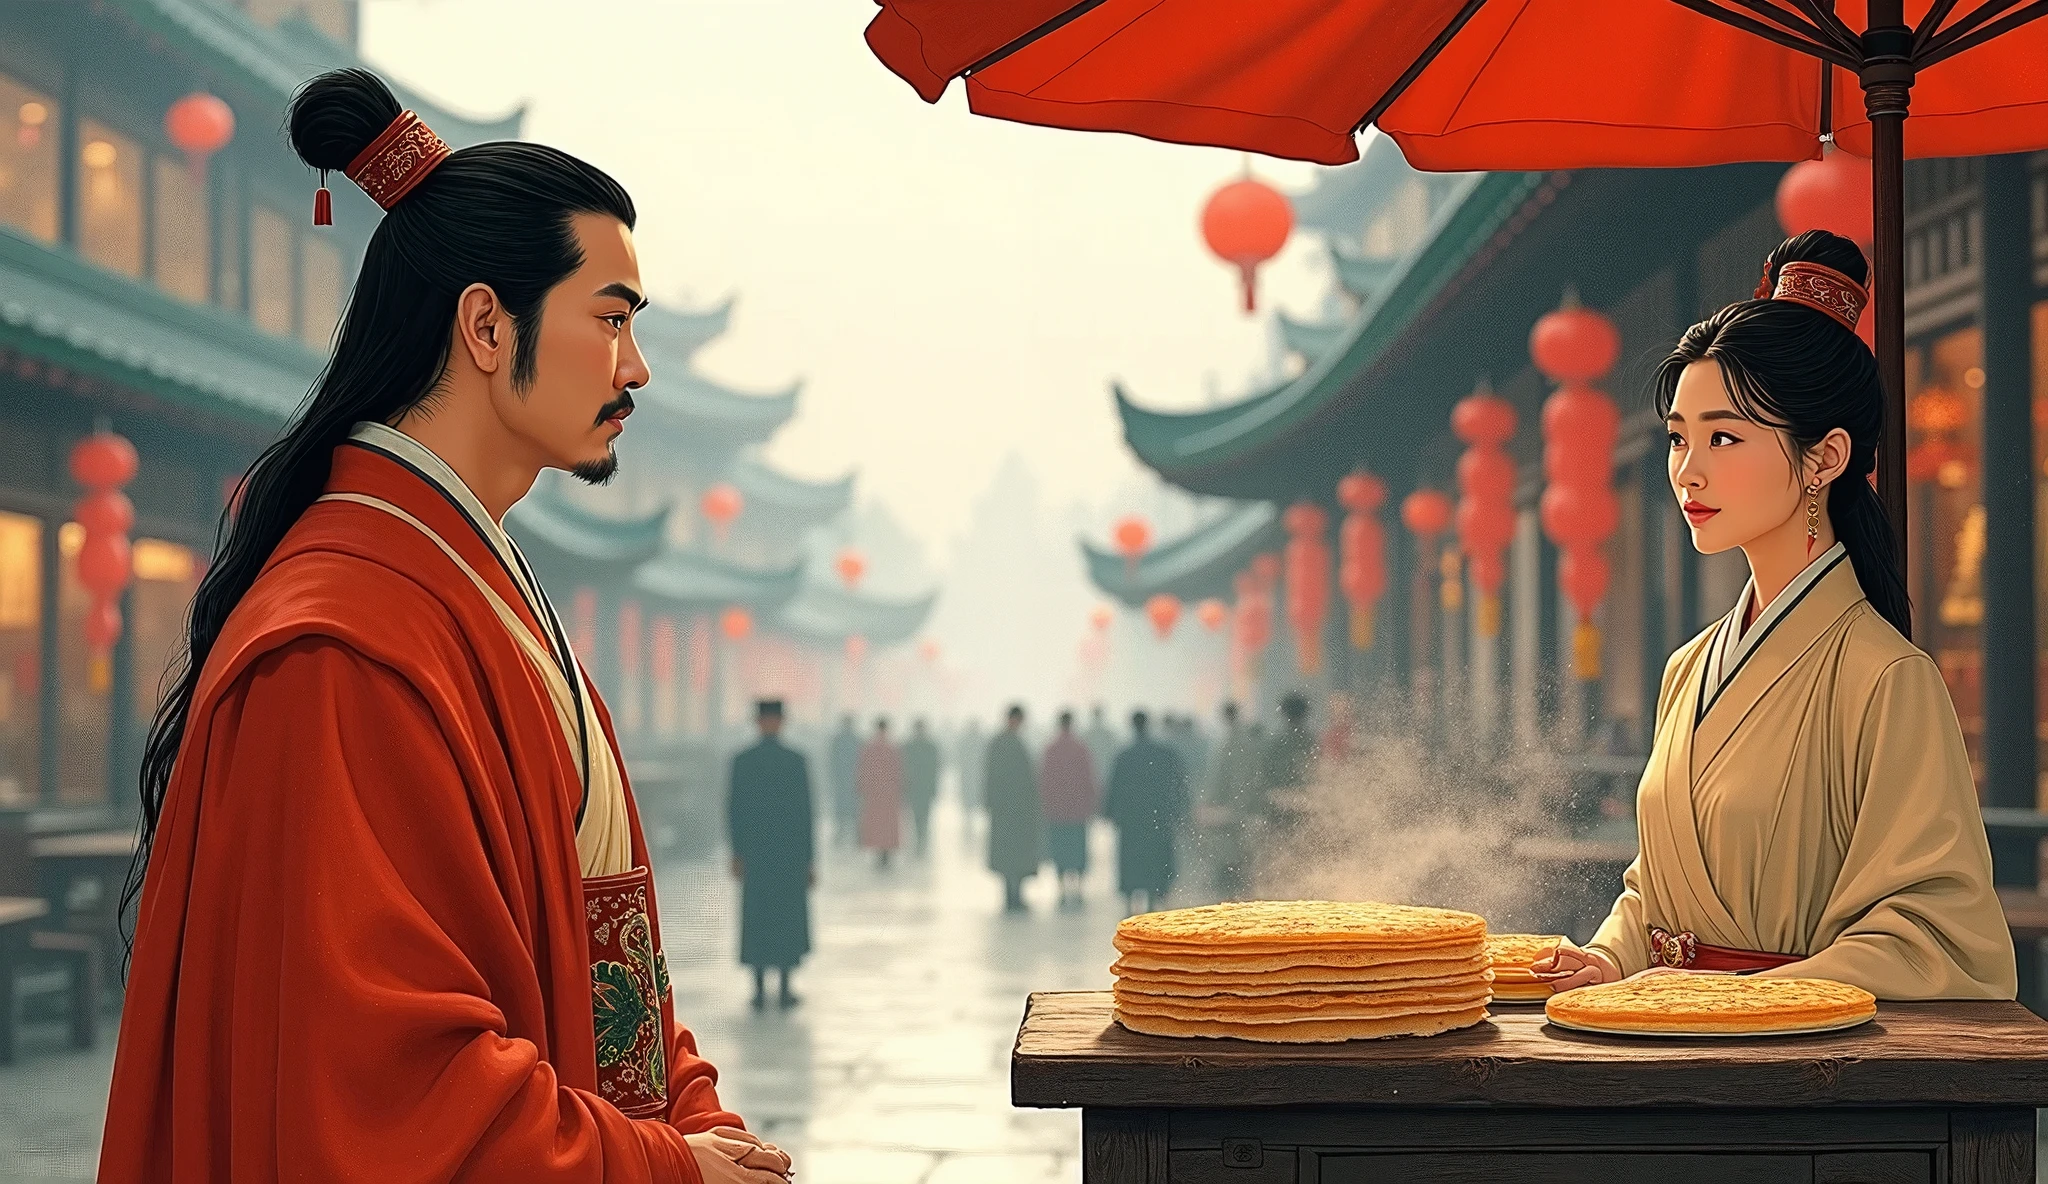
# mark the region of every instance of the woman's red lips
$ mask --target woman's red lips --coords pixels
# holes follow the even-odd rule
[[[1696,524],[1701,523],[1719,512],[1718,508],[1707,506],[1702,503],[1688,501],[1683,504],[1683,511],[1690,521]]]

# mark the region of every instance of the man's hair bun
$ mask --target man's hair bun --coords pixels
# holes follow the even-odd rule
[[[326,72],[308,81],[292,99],[288,115],[289,134],[294,150],[305,163],[317,170],[342,171],[404,112],[388,86],[373,73],[354,67]]]

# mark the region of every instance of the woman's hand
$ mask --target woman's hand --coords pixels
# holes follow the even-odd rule
[[[1531,971],[1550,982],[1555,994],[1583,987],[1617,981],[1624,977],[1620,968],[1606,955],[1596,950],[1579,947],[1567,941],[1561,943],[1555,951],[1532,964]]]
[[[790,1178],[791,1160],[786,1153],[749,1132],[734,1127],[719,1127],[709,1132],[684,1136],[690,1147],[704,1184],[781,1184]]]

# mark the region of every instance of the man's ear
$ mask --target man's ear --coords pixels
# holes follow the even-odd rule
[[[509,355],[510,331],[509,316],[491,288],[478,282],[469,286],[458,297],[455,328],[457,340],[479,372],[494,374]]]

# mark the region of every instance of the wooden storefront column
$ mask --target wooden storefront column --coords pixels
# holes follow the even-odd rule
[[[1986,805],[2033,809],[2037,806],[2036,663],[2034,518],[2032,309],[2035,301],[2030,161],[2025,154],[1985,157],[1982,184],[1981,313],[1984,370],[1982,484],[1985,519],[1985,561],[1982,566],[1983,753]],[[2001,885],[2037,885],[2039,840],[2031,834],[1992,832],[1995,881]]]
[[[60,769],[61,697],[61,650],[60,646],[61,572],[62,554],[59,539],[62,516],[41,520],[40,591],[41,607],[37,691],[40,740],[38,749],[39,801],[44,805],[55,805],[58,799]]]

